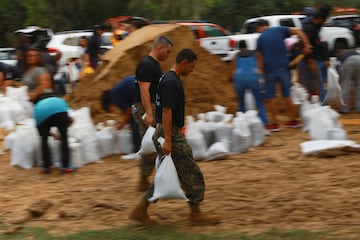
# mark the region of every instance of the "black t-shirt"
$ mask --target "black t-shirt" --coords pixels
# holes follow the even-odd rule
[[[97,57],[98,54],[102,54],[101,50],[101,46],[102,40],[101,36],[98,35],[94,33],[90,38],[88,42],[88,46],[86,50],[86,53],[89,54],[90,57]]]
[[[159,63],[154,59],[151,56],[147,55],[141,60],[137,66],[136,70],[135,91],[135,102],[141,102],[140,91],[139,84],[138,86],[138,81],[146,82],[150,82],[150,89],[149,89],[151,101],[153,104],[155,101],[156,89],[158,85],[160,79],[162,75],[162,71]]]
[[[182,82],[181,81],[174,71],[170,71],[165,73],[161,79],[158,86],[156,96],[156,123],[162,123],[162,114],[163,108],[172,108],[172,125],[175,127],[184,127],[185,107],[185,96]]]
[[[303,24],[303,30],[309,39],[310,42],[312,46],[313,47],[312,52],[309,57],[319,60],[324,60],[323,51],[323,47],[321,44],[320,38],[319,34],[322,26],[314,24],[312,21],[310,21]]]

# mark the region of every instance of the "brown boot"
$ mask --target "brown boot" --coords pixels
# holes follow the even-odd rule
[[[140,201],[136,207],[131,211],[129,218],[136,221],[140,222],[142,225],[147,226],[151,226],[158,225],[158,223],[156,220],[152,219],[148,216],[147,209],[150,203],[149,202],[143,196]]]
[[[194,226],[209,225],[215,225],[220,223],[220,219],[218,216],[214,215],[205,214],[200,211],[199,205],[191,205],[191,212],[189,220],[190,220],[190,225]]]
[[[150,184],[147,178],[145,177],[141,177],[138,183],[137,190],[137,191],[141,192],[145,192],[149,186]]]

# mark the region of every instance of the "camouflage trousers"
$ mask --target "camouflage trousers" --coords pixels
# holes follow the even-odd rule
[[[140,164],[140,173],[142,178],[146,178],[150,176],[152,173],[154,169],[155,164],[155,160],[157,155],[156,153],[152,154],[146,155],[141,155]],[[134,117],[134,118],[137,123],[139,127],[139,132],[141,141],[148,127],[144,122],[142,118],[142,117],[145,113],[145,109],[141,103],[135,103],[133,109],[132,113]],[[152,104],[153,114],[154,117],[155,115],[155,106],[156,105]]]
[[[192,154],[192,150],[187,141],[180,128],[173,128],[172,133],[172,150],[171,155],[178,174],[181,186],[186,196],[189,200],[189,205],[197,205],[203,201],[205,188],[204,178],[199,166],[195,161]],[[163,156],[162,148],[160,144],[157,140],[160,137],[164,137],[162,125],[161,124],[157,124],[155,132],[153,136],[153,140],[158,153],[161,156]],[[150,198],[153,194],[154,186],[152,185],[145,194],[146,199]]]

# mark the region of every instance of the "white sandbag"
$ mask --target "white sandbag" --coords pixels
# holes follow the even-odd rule
[[[14,141],[11,145],[10,164],[12,166],[18,166],[25,169],[31,169],[34,164],[34,153],[36,141],[35,140],[38,136],[36,129],[28,126],[20,126],[16,128]]]
[[[226,109],[228,109],[224,106],[220,105],[214,105],[214,107],[215,111],[220,112],[224,114],[226,113]]]
[[[332,109],[328,106],[321,106],[323,107],[319,107],[312,109],[308,110],[305,114],[306,118],[309,119],[309,133],[311,140],[326,140],[329,138],[328,131],[333,129],[338,128],[342,126],[340,122],[338,120],[339,114],[337,113]]]
[[[256,147],[264,143],[265,139],[265,130],[264,125],[262,121],[258,115],[258,111],[256,110],[249,110],[245,112],[245,116],[248,123],[249,121],[249,126],[251,134],[251,145],[252,147]]]
[[[200,130],[204,137],[205,142],[207,147],[211,146],[212,144],[216,142],[215,131],[215,123],[213,122],[206,122],[202,120],[198,120],[197,123]]]
[[[8,150],[11,149],[12,146],[14,146],[15,141],[17,137],[16,132],[12,131],[14,132],[12,132],[5,136],[3,143],[4,149],[4,150]]]
[[[360,145],[353,141],[349,140],[315,140],[311,141],[307,141],[300,144],[301,150],[304,155],[316,154],[324,150],[342,148],[340,147],[345,147],[360,148]]]
[[[234,126],[233,127],[231,145],[230,149],[231,153],[237,154],[248,151],[251,146],[252,142],[251,130],[250,129],[249,123],[246,119],[245,115],[242,113],[237,113],[237,116],[233,121]]]
[[[219,142],[220,141],[225,140],[230,142],[231,141],[232,131],[233,126],[230,124],[223,122],[217,122],[219,123],[214,123],[215,135],[215,142]]]
[[[73,122],[69,128],[68,129],[69,136],[76,139],[91,139],[96,137],[96,130],[91,117],[90,112],[90,108],[86,107],[84,107],[77,110],[72,110],[71,113],[71,117],[73,118]]]
[[[114,147],[116,138],[115,137],[115,132],[113,128],[111,127],[105,127],[99,131],[96,132],[96,138],[98,142],[99,152],[99,154],[100,158],[101,158],[113,155],[114,153]]]
[[[82,167],[84,163],[84,159],[81,142],[78,142],[74,139],[69,139],[70,155],[71,162],[71,166],[74,167],[78,168]]]
[[[117,135],[118,139],[117,140],[120,147],[120,154],[128,154],[133,152],[134,147],[132,137],[132,132],[128,127],[124,127],[124,128],[118,131],[117,130]]]
[[[13,130],[15,127],[15,123],[12,117],[12,111],[9,105],[11,101],[9,98],[5,97],[1,97],[0,100],[0,128],[3,128],[8,131]]]
[[[309,129],[309,120],[306,116],[305,113],[309,110],[313,108],[313,106],[308,100],[304,100],[300,107],[300,115],[301,121],[303,125],[302,130],[303,132],[307,132]]]
[[[100,157],[99,154],[97,141],[96,137],[92,137],[94,138],[89,138],[81,139],[81,142],[83,147],[84,159],[83,163],[86,164],[92,163],[96,163],[100,161]]]
[[[291,86],[290,92],[291,98],[294,105],[300,105],[305,101],[306,101],[309,95],[307,91],[300,83],[296,82]]]
[[[11,110],[12,115],[12,119],[13,121],[18,123],[27,118],[27,116],[26,111],[24,107],[21,103],[22,102],[13,101],[9,103],[9,107]]]
[[[327,139],[330,140],[346,140],[347,138],[347,134],[345,130],[341,128],[337,127],[335,127],[335,128],[327,130]]]
[[[220,160],[226,159],[226,157],[230,154],[229,150],[229,146],[230,144],[228,141],[224,140],[223,141],[217,142],[211,145],[208,149],[207,153],[208,157],[203,161]]]
[[[190,121],[189,122],[186,129],[186,139],[192,149],[194,159],[197,160],[202,160],[206,158],[207,156],[207,148],[205,140],[203,134],[202,134],[198,125],[198,122]]]
[[[223,121],[224,118],[226,114],[222,112],[218,111],[210,111],[205,113],[205,119],[210,122],[219,122]]]
[[[159,166],[156,172],[154,179],[154,189],[153,196],[147,200],[150,202],[153,202],[159,199],[183,199],[188,200],[181,188],[179,179],[177,171],[170,154],[164,157]]]
[[[327,77],[328,81],[326,94],[323,103],[328,104],[335,104],[339,106],[343,106],[344,104],[342,97],[342,92],[341,87],[339,83],[339,75],[334,67],[329,67],[327,70]]]
[[[141,143],[141,147],[139,151],[139,154],[146,155],[148,155],[156,152],[156,149],[153,142],[152,138],[154,133],[156,129],[154,127],[150,126],[149,126],[146,131],[142,139]]]
[[[49,148],[52,161],[52,166],[56,167],[58,168],[62,166],[62,162],[61,157],[62,159],[61,145],[61,141],[59,140],[54,139],[53,137],[49,137],[48,140]]]
[[[11,86],[6,87],[6,96],[15,101],[20,101],[18,102],[26,101],[29,99],[28,94],[28,87],[25,85],[18,87],[9,87]]]

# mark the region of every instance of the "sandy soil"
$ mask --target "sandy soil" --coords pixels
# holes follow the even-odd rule
[[[187,225],[188,210],[186,202],[179,200],[162,200],[150,207],[149,213],[165,225],[176,226],[183,230],[203,233],[237,231],[255,233],[273,228],[284,229],[302,229],[315,230],[332,229],[349,236],[359,232],[360,212],[360,164],[358,152],[330,151],[320,156],[303,156],[298,144],[308,140],[308,134],[298,129],[284,129],[280,132],[268,136],[264,145],[245,153],[228,157],[228,159],[208,162],[198,162],[206,178],[206,197],[202,207],[204,211],[219,214],[223,222],[216,226],[191,227]],[[26,170],[9,166],[9,152],[5,152],[1,157],[0,166],[0,221],[11,229],[15,225],[49,227],[54,234],[72,233],[87,229],[102,229],[138,224],[128,219],[128,214],[142,195],[135,190],[139,172],[138,161],[129,161],[119,160],[119,154],[106,158],[100,163],[85,165],[74,174],[68,175],[60,175],[55,168],[51,175],[42,175],[37,168]],[[360,136],[358,125],[344,125],[350,140],[359,141]],[[360,114],[350,114],[342,117],[360,119]]]
[[[206,233],[236,231],[255,233],[273,228],[286,229],[304,229],[313,230],[332,229],[347,235],[352,235],[359,232],[360,214],[360,162],[358,153],[342,151],[331,151],[321,156],[302,156],[299,144],[309,139],[308,133],[303,132],[299,129],[284,129],[280,132],[268,136],[264,144],[246,153],[231,156],[224,160],[199,163],[206,179],[206,194],[202,210],[220,215],[223,223],[216,226],[188,227],[187,220],[189,211],[186,202],[178,200],[162,201],[150,206],[149,213],[165,225],[178,226],[182,230]],[[141,194],[135,190],[139,172],[138,161],[121,161],[118,154],[104,159],[103,162],[84,166],[72,175],[60,175],[56,168],[51,175],[40,174],[40,168],[25,170],[10,166],[9,151],[0,156],[0,222],[10,229],[15,229],[17,225],[48,227],[53,234],[66,234],[88,229],[103,229],[137,224],[128,219],[128,214],[140,198]],[[116,119],[117,113],[106,114],[100,109],[99,98],[101,91],[112,86],[124,76],[132,74],[140,58],[148,53],[153,39],[160,34],[165,34],[171,37],[176,45],[168,61],[162,63],[163,71],[168,70],[174,61],[176,51],[184,47],[190,47],[198,54],[199,60],[195,70],[185,81],[187,115],[213,110],[213,104],[219,104],[227,107],[229,113],[234,113],[237,102],[232,84],[229,80],[229,66],[200,47],[187,28],[174,26],[149,26],[133,33],[114,49],[104,56],[104,64],[94,75],[81,79],[78,89],[66,98],[73,108],[85,106],[89,106],[95,123],[109,119]],[[349,124],[344,126],[350,140],[360,141],[359,124]],[[360,119],[360,114],[348,114],[341,117],[351,119]],[[6,134],[0,130],[2,140]],[[3,144],[0,140],[0,150]]]

